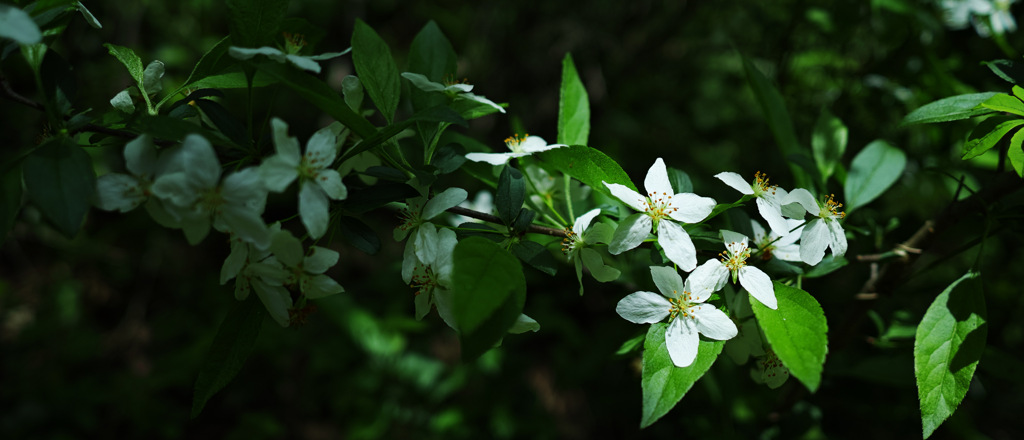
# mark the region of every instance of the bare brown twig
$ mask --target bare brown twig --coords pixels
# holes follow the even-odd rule
[[[492,223],[502,224],[504,223],[499,217],[457,206],[448,209],[449,212],[460,215]],[[566,237],[566,231],[559,229],[534,225],[530,225],[526,232],[530,233],[534,233],[558,237],[562,238]]]

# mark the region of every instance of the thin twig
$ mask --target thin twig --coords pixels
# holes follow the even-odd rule
[[[472,210],[462,207],[457,206],[448,209],[447,211],[460,215],[492,223],[505,224],[499,217],[492,215]],[[534,225],[530,225],[526,232],[529,233],[534,233],[558,237],[562,238],[566,237],[566,231],[559,229]]]
[[[44,105],[21,95],[14,91],[4,74],[0,70],[0,88],[4,97],[11,100],[30,107],[40,111],[46,110]]]

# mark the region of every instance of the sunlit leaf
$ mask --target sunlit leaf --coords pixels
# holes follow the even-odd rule
[[[763,332],[766,339],[778,357],[790,371],[791,375],[797,378],[812,392],[816,390],[820,384],[823,365],[828,350],[827,335],[828,326],[822,308],[810,294],[800,289],[777,282],[773,283],[778,306],[777,310],[769,309],[758,301],[750,301],[751,307]]]
[[[684,368],[676,367],[671,360],[666,346],[665,333],[668,325],[664,323],[654,323],[648,331],[644,345],[641,385],[643,396],[642,414],[640,428],[648,427],[670,411],[699,379],[710,369],[725,345],[725,341],[700,340],[696,359],[693,364]]]
[[[875,140],[868,145],[854,157],[844,185],[845,199],[845,208],[847,213],[874,200],[898,180],[902,173],[906,164],[906,156],[903,151],[882,140]]]
[[[941,99],[925,105],[914,110],[904,118],[900,125],[904,126],[916,124],[942,122],[960,120],[982,115],[993,113],[993,110],[978,106],[998,93],[992,92],[985,93],[965,94]]]
[[[574,178],[596,190],[610,196],[611,194],[602,182],[615,183],[624,185],[635,191],[636,189],[629,177],[622,169],[617,162],[600,151],[590,147],[573,145],[550,150],[535,154],[535,156],[552,165],[560,171]]]
[[[562,79],[560,91],[558,126],[557,143],[571,145],[587,145],[590,128],[590,114],[588,94],[580,78],[573,61],[571,54],[566,54],[562,62]]]

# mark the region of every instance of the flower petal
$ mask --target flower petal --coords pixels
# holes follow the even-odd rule
[[[257,55],[262,55],[269,56],[275,59],[280,60],[284,53],[278,49],[269,46],[265,46],[258,48],[246,48],[231,46],[229,49],[229,55],[235,59],[244,60],[250,59]]]
[[[800,252],[801,261],[812,266],[817,264],[822,260],[825,250],[830,245],[830,234],[827,227],[821,219],[815,218],[805,226],[801,235]]]
[[[437,278],[439,284],[446,287],[451,287],[451,277],[453,265],[453,254],[454,248],[457,244],[457,237],[455,232],[450,229],[443,229],[438,232],[438,253],[431,265]]]
[[[665,334],[666,346],[673,364],[678,367],[688,367],[693,363],[697,355],[699,342],[698,332],[695,325],[694,320],[682,317],[679,317],[671,322],[668,327]]]
[[[96,182],[95,204],[101,209],[109,211],[118,210],[121,212],[127,212],[133,209],[146,200],[142,189],[140,183],[137,178],[128,175],[116,173],[110,173],[99,177]]]
[[[416,266],[419,262],[416,256],[415,249],[415,244],[413,240],[408,240],[403,253],[402,273],[402,277],[405,284],[411,283],[413,274]]]
[[[404,72],[400,75],[410,81],[415,87],[425,91],[430,91],[443,92],[445,89],[445,85],[431,81],[425,76],[421,74],[409,72]]]
[[[310,254],[303,258],[302,266],[304,271],[311,274],[322,274],[337,263],[340,257],[339,253],[331,249],[318,246],[311,246],[310,250]]]
[[[664,296],[653,292],[643,291],[639,291],[628,295],[620,300],[616,306],[616,311],[620,316],[628,321],[638,324],[646,324],[658,322],[669,316],[671,304]]]
[[[282,120],[275,117],[271,121],[271,125],[274,144],[278,155],[282,156],[287,162],[297,165],[301,162],[301,155],[298,140],[294,137],[288,137],[288,124]]]
[[[665,298],[675,299],[679,298],[685,290],[682,278],[674,268],[665,266],[651,266],[650,269],[652,278],[659,290]]]
[[[644,187],[648,195],[655,194],[665,194],[671,196],[675,194],[668,176],[666,166],[662,158],[658,157],[649,170],[645,178]]]
[[[457,206],[468,198],[468,194],[466,190],[460,188],[452,187],[438,194],[423,206],[422,217],[424,220],[428,220],[453,207]]]
[[[715,292],[722,289],[728,281],[729,271],[718,259],[709,259],[690,273],[685,282],[684,289],[691,293],[691,301],[697,303],[704,302]]]
[[[506,112],[504,108],[483,96],[467,92],[459,95],[460,98],[467,99],[483,104],[487,105],[496,109],[502,113]]]
[[[415,253],[417,258],[422,264],[427,265],[431,264],[435,259],[437,255],[439,246],[439,239],[437,231],[435,227],[432,223],[425,223],[414,231],[413,236],[411,241],[415,244]]]
[[[314,133],[307,142],[304,159],[309,166],[315,169],[323,169],[329,167],[333,162],[337,155],[336,145],[337,137],[329,126],[321,129]]]
[[[746,181],[742,176],[737,173],[731,172],[722,172],[714,176],[729,186],[735,189],[745,195],[752,195],[754,192],[751,186],[750,182]]]
[[[422,292],[415,296],[414,302],[415,310],[415,318],[418,320],[422,320],[430,311],[431,307],[433,304],[433,297],[432,293]]]
[[[252,286],[271,317],[282,327],[286,327],[290,324],[290,319],[288,311],[292,305],[292,301],[289,292],[283,286],[270,286],[255,278],[252,282]]]
[[[751,219],[750,223],[753,233],[752,241],[756,244],[765,244],[768,240],[767,232],[761,224],[755,220]]]
[[[688,234],[682,227],[675,223],[667,220],[662,220],[658,226],[658,242],[665,251],[666,256],[683,270],[687,272],[694,270],[697,264],[696,255],[696,250]]]
[[[218,217],[226,225],[229,230],[221,232],[229,232],[234,233],[237,237],[258,247],[264,248],[270,243],[270,235],[267,227],[258,213],[250,209],[241,206],[228,204],[221,207],[218,211]]]
[[[699,196],[692,193],[680,193],[673,196],[670,200],[668,212],[671,218],[682,223],[697,223],[705,219],[713,210],[716,205],[716,201],[712,198]]]
[[[728,340],[738,335],[738,329],[733,321],[723,312],[710,304],[704,304],[690,309],[695,317],[697,332],[709,338],[719,340]]]
[[[495,166],[505,164],[512,158],[528,156],[530,153],[470,153],[465,156],[467,160],[478,162],[485,162]]]
[[[299,211],[302,222],[313,239],[317,239],[321,237],[326,233],[329,222],[329,202],[327,196],[321,188],[317,185],[307,183],[301,185],[299,196]]]
[[[801,188],[796,188],[788,194],[788,197],[784,200],[781,201],[782,205],[787,205],[793,203],[797,203],[803,207],[810,214],[817,216],[820,210],[819,206],[815,198],[808,190]]]
[[[824,220],[824,222],[828,228],[831,249],[834,256],[842,256],[847,252],[848,245],[844,230],[837,220],[832,219],[830,220]]]
[[[309,58],[309,57],[291,54],[288,54],[284,57],[290,62],[297,67],[304,70],[318,74],[321,72],[321,66],[315,61]]]
[[[777,300],[774,293],[774,288],[770,277],[758,268],[750,266],[746,266],[739,269],[738,274],[740,285],[765,306],[771,309],[777,309]]]
[[[772,231],[780,236],[785,235],[789,231],[787,223],[782,214],[781,207],[777,198],[770,196],[756,198],[756,203],[758,211],[768,224]]]
[[[748,247],[748,237],[742,234],[736,232],[725,230],[720,230],[721,234],[726,247],[731,253],[740,253]]]
[[[238,240],[231,240],[230,252],[228,256],[225,260],[222,266],[220,276],[220,284],[223,285],[229,280],[235,277],[241,270],[244,266],[248,257],[248,251],[249,247],[248,243],[242,242]]]
[[[587,228],[595,217],[601,213],[601,209],[597,208],[587,212],[577,218],[574,223],[572,228],[573,232],[578,235],[582,235]]]
[[[651,218],[647,215],[643,213],[636,213],[622,220],[615,231],[608,249],[611,254],[617,255],[637,247],[648,237],[651,231],[653,223]]]
[[[339,293],[344,292],[344,288],[329,276],[320,274],[306,279],[301,285],[301,289],[306,298],[311,299],[316,299],[325,297]]]
[[[281,230],[273,235],[271,240],[270,249],[276,259],[285,265],[291,267],[297,267],[303,259],[302,243],[287,230]]]
[[[220,179],[221,173],[220,163],[210,143],[203,137],[197,134],[189,134],[184,140],[182,146],[181,165],[184,166],[183,170],[196,183],[199,188],[214,188]]]
[[[263,181],[263,185],[270,191],[277,192],[283,192],[298,176],[299,161],[293,162],[284,155],[278,154],[266,159],[259,166],[260,175]]]
[[[338,200],[343,200],[347,198],[347,188],[342,181],[340,174],[336,170],[330,169],[320,170],[316,178],[316,182],[331,199]]]
[[[620,184],[602,182],[607,187],[611,194],[630,207],[639,212],[646,212],[648,208],[647,202],[647,198],[626,186]]]
[[[124,154],[127,169],[136,176],[151,179],[154,177],[157,170],[157,151],[149,135],[141,135],[126,144]]]

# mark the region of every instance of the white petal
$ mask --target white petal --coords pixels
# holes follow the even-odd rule
[[[639,324],[645,324],[658,322],[669,316],[671,305],[667,299],[661,295],[653,292],[643,291],[638,291],[626,296],[619,301],[616,306],[616,311],[620,316],[628,321]]]
[[[698,331],[692,319],[686,318],[681,316],[671,322],[665,333],[666,343],[666,347],[672,360],[674,365],[681,368],[690,366],[694,361],[697,355],[699,343]]]
[[[772,253],[774,257],[784,261],[797,262],[802,260],[800,256],[800,246],[792,243],[785,245],[781,245],[777,242]]]
[[[421,74],[409,72],[404,72],[400,75],[407,79],[416,87],[425,91],[432,91],[443,92],[446,87],[442,84],[430,81],[427,77]]]
[[[221,285],[226,284],[227,281],[235,277],[243,268],[248,257],[249,244],[236,240],[231,240],[231,250],[224,262],[221,269],[220,280]]]
[[[316,275],[305,280],[301,285],[301,289],[304,295],[309,299],[316,299],[325,297],[339,293],[344,292],[344,288],[334,280],[326,275]]]
[[[340,52],[329,52],[317,55],[310,56],[309,58],[314,60],[318,60],[318,61],[336,58],[342,56],[351,52],[352,48],[351,47]]]
[[[685,223],[697,223],[705,219],[713,210],[716,205],[715,199],[703,197],[690,193],[675,194],[670,201],[669,207],[673,208],[668,211],[671,218],[677,221]]]
[[[224,179],[221,185],[221,195],[226,203],[246,207],[262,213],[267,193],[258,168],[254,167],[249,167],[229,175]]]
[[[422,214],[422,218],[426,220],[432,219],[441,213],[453,207],[457,206],[468,198],[468,194],[464,189],[452,187],[438,194],[423,206]]]
[[[331,199],[338,200],[344,200],[348,196],[347,188],[342,181],[340,174],[336,170],[330,169],[326,169],[319,172],[316,178],[316,182]]]
[[[188,175],[180,172],[163,175],[156,179],[151,187],[151,192],[160,199],[166,200],[179,207],[186,208],[190,207],[199,197],[199,195],[193,186]]]
[[[827,225],[830,239],[830,247],[834,256],[842,256],[847,252],[848,245],[844,230],[837,220],[832,219],[830,220],[824,220],[825,224]]]
[[[740,285],[765,306],[771,309],[777,309],[777,300],[774,293],[774,288],[770,277],[758,268],[750,266],[746,266],[739,269],[739,279]]]
[[[505,109],[499,105],[490,100],[485,97],[480,95],[476,95],[472,93],[464,93],[459,95],[460,98],[467,99],[483,104],[487,105],[496,109],[502,113],[505,113]]]
[[[614,196],[627,205],[639,212],[644,212],[648,209],[647,202],[647,198],[633,190],[623,185],[619,184],[603,182],[610,192]]]
[[[809,213],[816,216],[819,214],[820,208],[815,198],[808,190],[801,188],[797,188],[788,194],[788,196],[785,200],[781,201],[782,205],[787,205],[793,203],[797,203]]]
[[[161,80],[165,72],[165,67],[163,62],[155,60],[148,64],[144,70],[143,75],[143,87],[148,95],[152,96],[162,91],[162,85]]]
[[[157,167],[157,151],[149,135],[142,135],[127,143],[125,147],[124,154],[126,162],[126,168],[136,176],[154,179]]]
[[[117,173],[110,173],[99,177],[96,181],[96,192],[95,196],[97,208],[110,211],[115,210],[122,212],[127,212],[133,209],[146,200],[139,182],[135,177]]]
[[[135,107],[130,94],[129,89],[125,89],[114,96],[109,102],[115,108],[128,114],[134,113]]]
[[[337,264],[340,256],[338,252],[330,249],[318,246],[312,246],[310,249],[310,254],[304,257],[302,265],[305,272],[313,274],[321,274],[331,267]]]
[[[704,335],[709,338],[717,340],[727,340],[735,337],[738,333],[738,329],[733,321],[722,311],[709,304],[704,304],[691,308],[691,313],[695,314],[696,326],[699,333]]]
[[[453,264],[452,260],[454,248],[457,244],[457,237],[455,232],[450,229],[443,229],[438,232],[438,253],[431,265],[437,277],[439,284],[447,287],[451,287],[451,276]]]
[[[573,231],[578,235],[582,235],[587,228],[595,217],[601,213],[601,209],[596,208],[578,217],[575,221],[573,225]]]
[[[274,117],[271,121],[273,140],[278,155],[282,156],[287,163],[291,163],[297,166],[301,161],[301,155],[298,140],[294,137],[289,137],[287,133],[288,131],[288,125],[282,120]]]
[[[733,172],[722,172],[714,176],[729,186],[735,189],[745,195],[749,195],[754,194],[751,184],[738,174]]]
[[[691,293],[691,300],[697,303],[706,301],[710,297],[712,293],[722,289],[728,281],[729,271],[718,259],[709,259],[690,273],[685,282],[685,290]]]
[[[299,161],[293,162],[285,156],[278,154],[265,160],[259,167],[259,171],[265,187],[269,190],[275,192],[283,192],[298,176]]]
[[[278,49],[266,46],[258,48],[246,48],[231,46],[229,49],[229,55],[236,59],[245,60],[252,58],[257,55],[262,55],[278,57],[279,58],[285,54]]]
[[[321,66],[317,62],[313,60],[308,57],[291,54],[287,54],[286,59],[298,68],[318,74],[321,70]]]
[[[314,133],[307,142],[305,153],[303,160],[310,166],[316,169],[321,169],[329,167],[333,162],[337,155],[336,144],[337,137],[333,132],[330,127],[325,127]]]
[[[418,320],[422,320],[430,311],[431,307],[433,304],[433,297],[432,293],[422,292],[420,294],[416,295],[414,300],[415,312],[415,318]]]
[[[288,311],[292,305],[292,301],[289,293],[284,287],[278,286],[270,286],[257,279],[253,279],[252,285],[258,296],[270,315],[277,323],[283,327],[287,327],[290,323],[290,319]]]
[[[665,266],[650,266],[652,278],[659,290],[666,298],[675,299],[680,297],[685,290],[682,278],[674,268]]]
[[[209,217],[205,216],[192,216],[194,217],[183,218],[181,224],[182,230],[186,237],[187,242],[191,245],[195,245],[201,242],[209,233],[211,225]]]
[[[495,166],[505,164],[512,158],[528,156],[530,153],[470,153],[465,156],[467,160],[478,162],[485,162]]]
[[[411,241],[415,243],[415,251],[417,259],[424,264],[431,264],[435,259],[437,255],[439,246],[439,239],[437,231],[435,227],[432,223],[425,223],[414,231],[413,236]]]
[[[753,235],[752,239],[755,244],[762,244],[766,242],[767,237],[767,233],[763,226],[755,220],[751,219],[751,227],[753,231]]]
[[[771,196],[757,198],[756,203],[759,213],[766,221],[774,233],[782,236],[788,233],[787,223],[782,214],[781,207],[778,203],[777,199]]]
[[[611,254],[617,255],[637,247],[649,236],[653,223],[651,218],[647,215],[643,213],[637,213],[628,217],[621,222],[615,232],[608,249]]]
[[[459,330],[455,321],[452,309],[452,290],[436,288],[434,291],[433,298],[434,303],[439,315],[448,326],[457,331]]]
[[[662,220],[658,226],[658,242],[664,250],[669,259],[679,266],[683,270],[687,272],[694,270],[697,264],[696,255],[696,250],[687,232],[679,225],[667,220]]]
[[[666,165],[660,156],[650,168],[645,178],[644,187],[648,194],[665,194],[670,196],[675,194],[668,177]]]
[[[270,238],[269,231],[259,214],[247,208],[236,205],[224,205],[219,210],[219,217],[231,230],[221,232],[231,232],[244,241],[252,243],[258,247],[265,247],[269,244]]]
[[[824,255],[825,250],[829,245],[831,241],[828,228],[821,219],[815,218],[805,226],[801,235],[800,252],[801,260],[805,263],[813,266],[819,263]]]
[[[736,232],[725,230],[720,230],[721,234],[726,247],[730,252],[737,253],[741,252],[748,247],[748,237],[742,234]]]
[[[415,249],[415,244],[413,240],[408,240],[405,248],[403,254],[402,273],[402,277],[405,284],[411,283],[412,277],[416,266],[419,262],[416,256]]]
[[[297,267],[302,260],[303,256],[302,244],[290,231],[282,230],[273,235],[270,247],[271,252],[274,254],[275,258],[285,265],[291,267]]]
[[[329,221],[329,202],[327,196],[319,186],[306,183],[301,186],[299,197],[299,212],[303,223],[312,238],[317,239],[323,236],[327,232]]]

